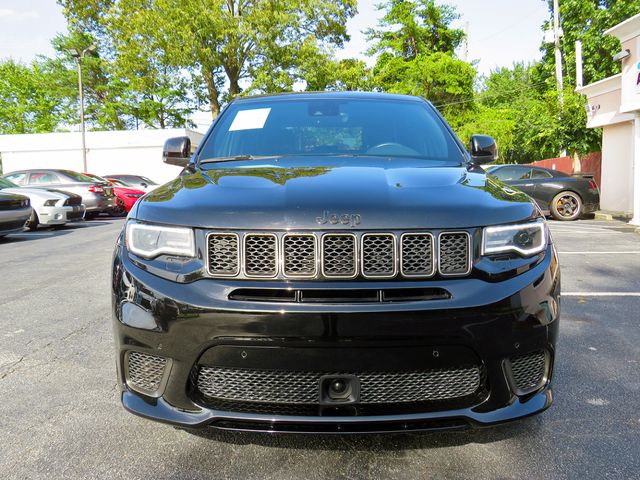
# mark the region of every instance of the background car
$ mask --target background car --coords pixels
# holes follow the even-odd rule
[[[82,197],[73,193],[49,189],[39,188],[20,187],[7,179],[0,178],[0,189],[6,193],[12,193],[22,195],[28,197],[30,201],[32,209],[31,215],[26,226],[31,230],[37,229],[38,225],[47,225],[56,226],[63,225],[69,222],[83,220],[85,212],[85,208],[82,204]]]
[[[551,214],[555,219],[565,221],[578,219],[584,214],[599,210],[599,190],[593,178],[589,176],[570,175],[566,173],[550,169],[528,165],[508,165],[493,165],[485,169],[490,175],[526,193],[534,199],[542,211],[546,214]]]
[[[27,197],[13,193],[7,193],[0,185],[0,238],[11,233],[15,233],[23,231],[26,223],[30,218],[32,210],[29,199]]]
[[[85,173],[83,174],[86,175],[97,181],[112,183],[114,193],[116,197],[116,201],[111,213],[117,216],[126,215],[136,203],[139,198],[143,196],[146,192],[142,190],[130,187],[126,183],[116,179],[108,180],[95,174]]]
[[[40,187],[53,187],[76,194],[81,196],[86,209],[85,218],[90,218],[102,212],[110,212],[115,204],[115,197],[110,183],[97,181],[80,173],[69,170],[47,169],[15,171],[1,177],[21,186]]]
[[[128,186],[133,188],[137,188],[146,192],[152,191],[160,185],[144,176],[123,174],[117,174],[115,175],[105,175],[105,178],[110,181],[113,180],[119,180],[123,182]]]

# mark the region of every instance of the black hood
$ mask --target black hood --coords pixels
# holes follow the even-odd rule
[[[151,222],[212,228],[255,229],[392,229],[463,228],[512,222],[536,216],[536,209],[527,196],[481,173],[470,172],[465,166],[436,166],[432,163],[413,159],[366,158],[360,157],[289,157],[279,159],[228,162],[204,165],[202,171],[182,176],[148,194],[138,204],[136,218]]]

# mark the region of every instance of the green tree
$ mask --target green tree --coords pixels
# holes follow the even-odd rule
[[[640,0],[560,0],[560,22],[564,33],[560,41],[563,60],[563,69],[566,84],[575,86],[575,41],[582,40],[584,83],[589,84],[620,72],[620,62],[614,62],[612,56],[620,50],[620,42],[614,37],[603,34],[606,30],[640,12]],[[553,77],[555,68],[554,44],[543,44],[541,48],[543,52],[543,59],[540,66],[546,77]],[[553,0],[548,0],[549,11],[552,12]],[[548,22],[543,26],[548,30],[552,25]]]
[[[462,30],[452,29],[450,25],[458,16],[453,8],[445,5],[437,5],[434,0],[390,0],[378,7],[385,12],[377,27],[365,32],[372,45],[368,53],[378,55],[374,71],[374,84],[378,89],[389,92],[424,96],[438,106],[448,120],[455,124],[462,114],[473,107],[475,69],[469,64],[454,57],[454,51],[464,37]]]
[[[152,52],[173,68],[184,70],[201,77],[206,87],[205,95],[214,117],[218,114],[222,103],[241,92],[244,84],[251,90],[275,91],[290,88],[299,78],[300,59],[314,52],[325,55],[328,47],[341,46],[347,38],[345,21],[356,13],[356,0],[338,0],[334,2],[319,0],[212,0],[206,3],[199,0],[59,0],[71,24],[117,45],[127,39],[141,43],[142,48]]]
[[[55,130],[59,123],[61,116],[64,116],[65,99],[58,96],[50,88],[52,78],[47,72],[42,70],[37,63],[29,66],[11,60],[7,60],[0,63],[0,134],[16,134],[49,132]]]

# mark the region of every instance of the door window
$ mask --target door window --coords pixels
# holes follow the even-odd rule
[[[7,175],[5,178],[16,184],[21,185],[22,185],[26,184],[26,180],[27,174],[25,173],[14,173],[16,174]]]
[[[49,172],[35,172],[30,174],[29,184],[50,184],[59,183],[59,178],[55,173]]]
[[[518,180],[529,179],[530,175],[531,169],[527,168],[517,167],[504,167],[502,168],[496,169],[490,172],[491,175],[500,180],[505,181],[514,181]]]
[[[534,179],[538,179],[551,178],[552,176],[550,173],[544,170],[538,169],[533,169],[531,178]]]

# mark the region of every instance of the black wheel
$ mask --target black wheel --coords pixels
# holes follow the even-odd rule
[[[86,212],[85,215],[85,220],[90,220],[94,219],[97,215],[95,212]]]
[[[33,231],[37,230],[39,222],[39,219],[37,214],[35,210],[34,211],[33,209],[30,217],[26,224],[27,229],[31,231]]]
[[[579,218],[582,212],[582,202],[580,197],[575,192],[566,191],[558,194],[554,197],[551,203],[551,213],[554,218],[561,221],[570,221]]]

